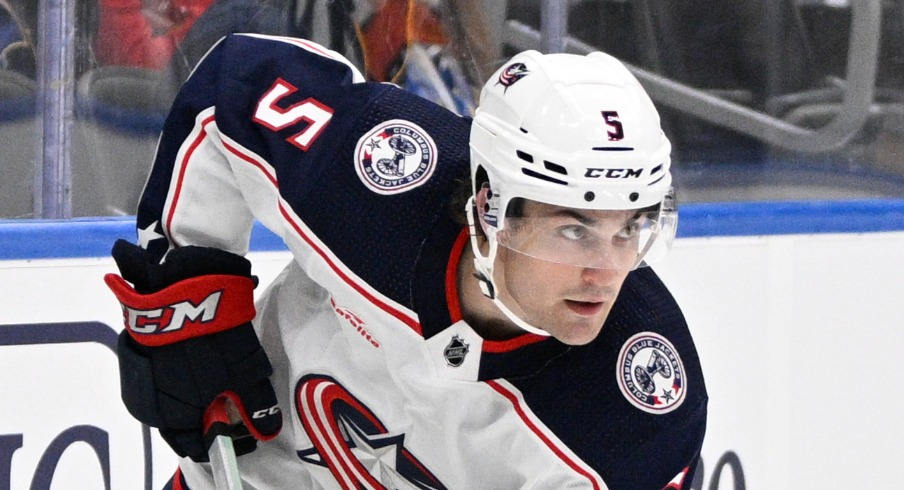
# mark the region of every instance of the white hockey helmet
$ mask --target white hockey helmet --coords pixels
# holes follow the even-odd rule
[[[473,195],[467,209],[477,274],[483,291],[513,321],[526,330],[541,334],[546,333],[519,318],[497,297],[493,266],[499,245],[541,259],[582,267],[633,269],[662,257],[671,245],[677,224],[677,212],[671,185],[669,141],[661,130],[659,114],[642,86],[620,61],[600,51],[588,55],[556,54],[543,55],[533,50],[518,54],[500,68],[483,87],[471,130],[470,141]],[[530,249],[506,232],[521,224],[517,212],[526,201],[585,210],[638,210],[636,236],[625,242],[635,250],[618,266],[602,265],[582,251],[568,253],[559,246],[537,246],[537,240],[530,239]],[[478,225],[488,241],[488,252],[484,255],[478,246]],[[476,209],[477,197],[485,186],[481,207]],[[611,247],[611,240],[601,236],[599,242]],[[483,173],[487,182],[481,183]]]

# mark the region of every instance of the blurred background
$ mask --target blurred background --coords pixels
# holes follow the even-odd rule
[[[108,250],[117,237],[135,240],[134,212],[153,158],[159,132],[177,89],[212,45],[227,32],[252,32],[310,38],[347,56],[372,81],[391,81],[463,115],[472,114],[479,86],[512,54],[524,50],[583,53],[602,49],[624,60],[659,107],[673,147],[672,158],[682,217],[671,258],[656,269],[676,297],[692,328],[710,396],[708,428],[694,490],[899,488],[904,426],[897,409],[904,403],[901,310],[904,234],[904,0],[0,0],[0,388],[0,489],[53,488],[160,488],[175,468],[174,456],[148,427],[139,425],[121,406],[114,347],[122,312],[100,278],[116,269]],[[264,285],[292,258],[279,238],[258,227],[248,255]]]
[[[60,218],[133,215],[154,152],[158,133],[175,92],[210,46],[228,32],[249,32],[306,37],[343,53],[372,80],[392,81],[462,114],[471,114],[480,84],[509,56],[524,49],[580,53],[603,49],[626,62],[659,106],[665,130],[673,142],[673,167],[681,201],[694,202],[902,198],[904,189],[904,2],[897,0],[747,0],[734,2],[705,0],[427,0],[0,0],[0,218]]]

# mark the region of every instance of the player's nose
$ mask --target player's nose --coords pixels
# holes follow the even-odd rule
[[[581,280],[585,283],[597,286],[605,286],[609,284],[617,277],[619,273],[615,268],[609,267],[604,268],[598,267],[584,267],[581,272]]]

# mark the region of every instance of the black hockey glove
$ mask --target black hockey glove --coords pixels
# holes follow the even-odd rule
[[[281,430],[282,418],[269,378],[273,369],[251,325],[255,312],[252,293],[257,279],[250,274],[251,264],[244,258],[218,249],[190,246],[171,250],[162,264],[152,264],[145,250],[124,240],[117,240],[111,252],[122,275],[106,274],[105,281],[121,303],[126,327],[120,335],[118,346],[122,400],[135,419],[159,429],[161,435],[177,454],[198,461],[208,461],[207,450],[211,441],[205,441],[204,414],[214,399],[222,395],[230,398],[238,409],[248,435],[235,438],[236,454],[245,454],[255,449],[257,440],[270,440]]]

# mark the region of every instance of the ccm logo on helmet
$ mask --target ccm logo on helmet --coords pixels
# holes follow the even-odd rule
[[[215,319],[222,291],[216,291],[208,296],[202,301],[196,305],[189,301],[182,301],[165,307],[147,310],[139,310],[123,305],[123,309],[126,316],[126,321],[129,329],[136,333],[147,334],[168,332],[181,329],[187,322],[208,322]]]
[[[643,168],[631,169],[633,168],[588,168],[583,177],[592,178],[622,179],[637,178],[642,177]]]

